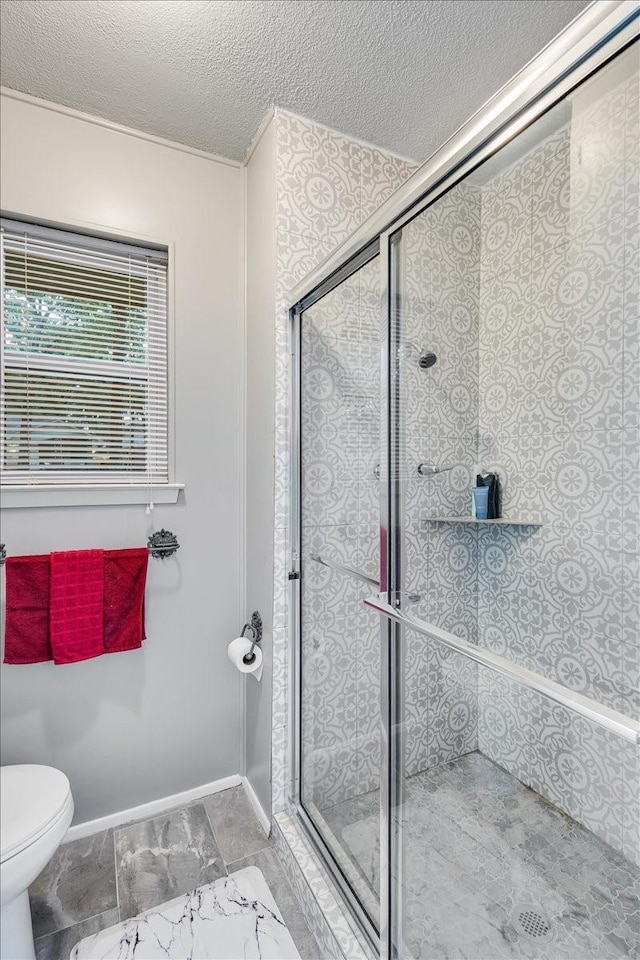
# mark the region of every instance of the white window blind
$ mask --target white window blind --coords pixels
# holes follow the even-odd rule
[[[2,358],[1,462],[3,484],[162,484],[168,482],[167,373],[167,253],[163,251],[58,231],[30,224],[2,220],[1,248]]]

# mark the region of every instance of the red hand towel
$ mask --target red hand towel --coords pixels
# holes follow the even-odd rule
[[[50,555],[51,573],[50,604],[50,633],[54,662],[59,664],[76,662],[101,655],[104,651],[103,628],[104,556],[102,550],[56,552]]]
[[[49,623],[50,570],[49,555],[21,556],[6,559],[6,620],[4,662],[8,664],[25,664],[52,660]]]
[[[139,648],[145,638],[144,597],[149,553],[147,548],[126,549],[105,551],[104,608],[104,653],[115,652]]]

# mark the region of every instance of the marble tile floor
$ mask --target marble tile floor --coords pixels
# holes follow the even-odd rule
[[[555,808],[477,751],[407,779],[402,813],[404,882],[405,954],[417,960],[494,960],[498,958],[528,958],[538,960],[577,960],[640,959],[640,871],[608,845]],[[322,815],[371,888],[379,890],[378,792],[374,792],[323,810]]]
[[[256,866],[261,870],[303,960],[315,960],[319,955],[318,948],[272,844],[265,835],[241,787],[237,786],[147,820],[136,822],[62,845],[52,860],[30,888],[30,896],[37,960],[68,960],[71,950],[81,939],[245,867]]]

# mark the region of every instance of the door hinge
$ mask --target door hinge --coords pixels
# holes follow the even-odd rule
[[[291,582],[291,580],[296,580],[300,579],[300,575],[298,571],[292,571],[288,573],[288,578]]]

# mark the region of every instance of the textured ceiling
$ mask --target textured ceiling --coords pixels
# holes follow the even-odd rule
[[[6,86],[230,158],[242,159],[264,115],[272,103],[412,159],[423,160],[586,5],[586,0],[1,0],[2,83]]]

